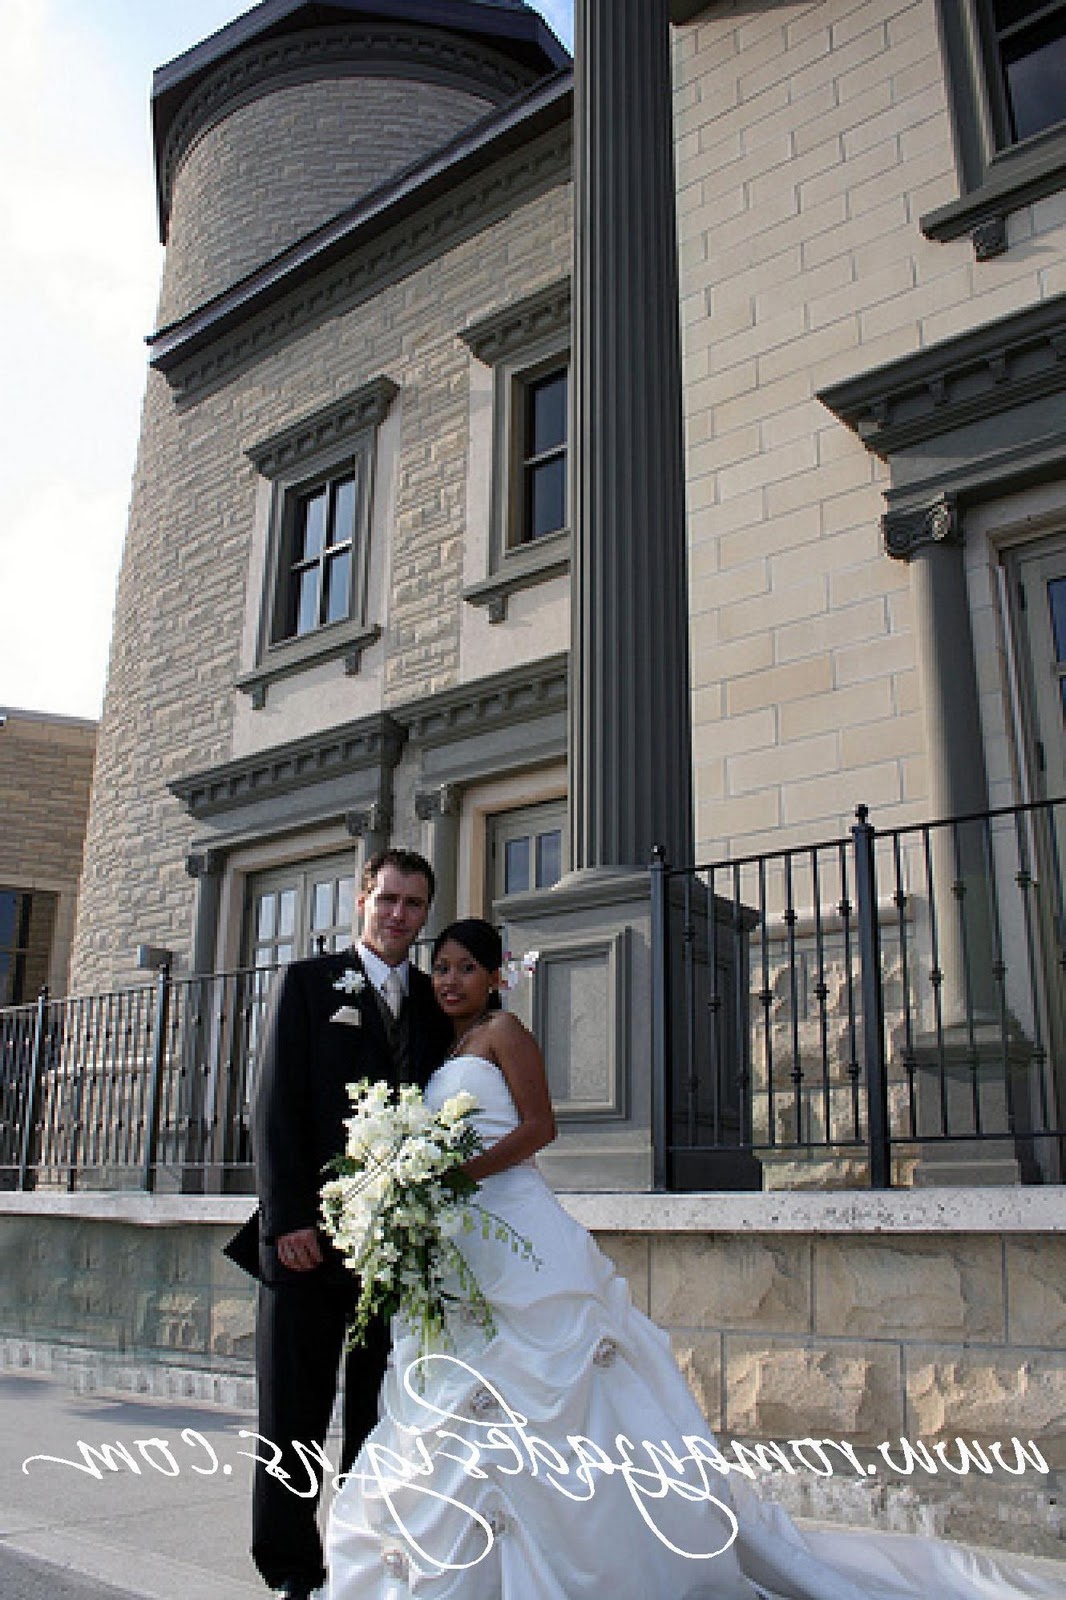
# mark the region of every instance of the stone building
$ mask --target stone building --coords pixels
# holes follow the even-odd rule
[[[96,739],[96,722],[0,707],[0,1008],[34,1001],[45,985],[54,996],[66,993]]]
[[[547,1054],[562,1136],[547,1165],[574,1200],[674,1339],[714,1426],[769,1437],[826,1432],[864,1445],[918,1431],[1034,1437],[1059,1454],[1066,1431],[1062,1218],[1055,1096],[1062,1091],[1062,807],[1012,813],[1025,865],[1002,866],[999,835],[952,836],[955,860],[923,850],[922,823],[1055,800],[1066,784],[1066,4],[1007,8],[986,0],[579,0],[575,64],[520,0],[267,0],[156,74],[152,106],[164,266],[93,792],[74,954],[77,987],[105,991],[130,978],[140,944],[171,952],[184,975],[263,966],[350,934],[358,862],[385,839],[425,848],[442,881],[436,914],[491,911],[516,947],[542,951],[531,1003]],[[845,834],[860,802],[883,830],[920,828],[873,913],[898,935],[885,987],[908,991],[906,929],[921,928],[940,1065],[901,1007],[891,1095],[924,1078],[946,1104],[987,1079],[1008,1110],[1019,1059],[1050,1101],[1039,1160],[1014,1137],[979,1158],[965,1141],[927,1169],[949,1193],[649,1196],[654,1126],[650,855],[659,843],[674,867],[775,856],[770,904],[737,887],[731,930],[771,929],[730,978],[735,1005],[763,1019],[744,1081],[773,1086],[771,1058],[793,1051],[763,1139],[832,1128],[858,1084],[854,998],[821,948],[849,949],[851,891],[831,882],[834,923],[783,874],[778,853]],[[236,1216],[232,1198],[168,1196],[115,1208],[112,1223],[176,1262],[189,1315],[175,1344],[209,1358],[248,1346],[247,1302],[180,1225]],[[1053,1485],[1013,1492],[1004,1539],[1058,1549]],[[1003,1503],[1002,1486],[967,1482],[939,1494],[946,1525],[974,1529]],[[854,1487],[868,1514],[920,1518],[903,1485]],[[150,1327],[123,1321],[121,1296],[101,1310],[120,1348],[159,1351]],[[1040,915],[1004,910],[1007,886],[1041,886]],[[1039,1191],[954,1186],[1021,1175],[1051,1180]],[[967,974],[983,940],[992,989],[976,994]],[[1010,988],[1019,951],[1027,951],[1035,999]],[[966,902],[957,939],[932,908]],[[83,1226],[74,1201],[56,1204],[55,1228]],[[801,1094],[807,1046],[826,1074]],[[717,928],[713,879],[703,935]]]
[[[424,846],[440,871],[437,917],[495,907],[514,943],[572,950],[545,970],[540,1009],[559,1097],[587,1128],[604,1183],[647,1182],[647,981],[614,937],[647,943],[647,863],[657,842],[675,866],[778,850],[845,830],[860,802],[886,827],[975,813],[1066,792],[1064,492],[1063,7],[1008,27],[989,0],[829,0],[801,7],[673,4],[589,12],[589,82],[584,86],[542,21],[519,3],[260,5],[156,74],[153,102],[159,217],[166,258],[120,589],[74,956],[76,984],[98,990],[125,980],[143,943],[174,952],[179,970],[205,973],[266,964],[349,933],[358,859],[386,839]],[[1037,964],[1061,984],[1061,811],[1036,838],[1034,873],[1058,898]],[[631,873],[627,910],[602,873]],[[565,1057],[597,1057],[581,1088]],[[610,1043],[597,1043],[605,1011],[618,1020]],[[937,865],[942,900],[960,872]]]

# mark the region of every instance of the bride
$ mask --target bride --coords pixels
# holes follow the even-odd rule
[[[483,1150],[467,1163],[488,1225],[459,1236],[462,1252],[492,1306],[494,1325],[487,1330],[474,1316],[453,1318],[451,1343],[427,1351],[399,1319],[381,1399],[381,1416],[332,1506],[328,1536],[329,1600],[632,1600],[1051,1600],[1064,1592],[1051,1563],[997,1560],[975,1549],[902,1535],[801,1530],[725,1468],[661,1331],[633,1307],[626,1284],[584,1229],[562,1209],[532,1159],[556,1135],[543,1061],[532,1034],[498,1006],[502,942],[490,923],[470,918],[447,927],[434,942],[432,976],[437,1002],[453,1023],[455,1046],[427,1085],[426,1101],[436,1109],[462,1089],[475,1095]],[[504,1234],[528,1241],[534,1256],[508,1248]]]

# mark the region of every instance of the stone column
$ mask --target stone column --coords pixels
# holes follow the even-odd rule
[[[935,1006],[923,972],[922,1003],[928,1028],[916,1043],[919,1132],[941,1132],[945,1094],[950,1132],[966,1133],[973,1125],[973,1072],[977,1073],[984,1127],[1007,1127],[1004,1051],[1012,1072],[1014,1033],[1004,1040],[995,977],[994,914],[985,825],[976,822],[930,832],[937,954],[933,977],[939,993],[939,1034],[935,1027]],[[955,496],[943,495],[925,506],[887,513],[882,522],[887,553],[909,563],[929,774],[931,820],[980,814],[988,809],[988,790],[964,555],[964,537]],[[976,1148],[963,1143],[925,1146],[914,1182],[1017,1182],[1018,1169],[1012,1140],[1000,1140]],[[926,865],[914,859],[910,889],[920,905],[927,898]]]
[[[544,1043],[561,1134],[540,1160],[553,1182],[582,1188],[641,1189],[652,1181],[651,980],[650,860],[658,843],[672,864],[691,864],[693,849],[687,582],[669,7],[666,0],[577,0],[575,11],[575,237],[572,354],[574,416],[572,432],[573,530],[568,748],[571,870],[555,888],[495,902],[512,952],[540,951],[531,992],[515,995]]]
[[[205,849],[193,852],[186,859],[186,872],[196,883],[193,938],[189,969],[193,975],[211,975],[215,970],[223,862],[222,854],[216,850]]]
[[[571,862],[574,869],[648,866],[653,844],[661,843],[671,864],[689,863],[693,852],[688,624],[669,10],[667,0],[577,0],[575,11],[575,238],[573,332],[573,538],[569,756]]]
[[[434,871],[436,888],[423,936],[432,940],[442,928],[455,919],[457,904],[458,834],[461,793],[455,785],[445,784],[434,789],[416,794],[416,814],[424,825],[424,853]]]

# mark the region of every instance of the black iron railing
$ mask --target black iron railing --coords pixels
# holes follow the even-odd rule
[[[0,1010],[0,1188],[135,1189],[181,1192],[250,1192],[253,1186],[250,1119],[257,1050],[268,993],[276,968],[260,968],[179,979],[163,966],[153,982],[101,994],[55,1000],[43,993],[36,1003]],[[412,950],[412,959],[425,968],[431,944],[423,939]]]
[[[861,806],[849,837],[692,868],[653,867],[653,1007],[655,1183],[660,1189],[1061,1180],[1066,1080],[1066,934],[1063,901],[1066,800],[1056,800],[878,832]]]

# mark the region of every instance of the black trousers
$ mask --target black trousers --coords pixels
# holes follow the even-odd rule
[[[259,1439],[253,1487],[252,1559],[267,1585],[276,1589],[288,1580],[312,1589],[324,1581],[326,1572],[317,1514],[324,1469],[314,1456],[313,1445],[323,1446],[333,1411],[340,1367],[344,1366],[343,1439],[340,1472],[348,1472],[363,1441],[377,1421],[379,1392],[389,1352],[388,1325],[380,1321],[371,1328],[366,1345],[344,1353],[346,1327],[354,1308],[355,1290],[351,1283],[332,1280],[328,1269],[304,1275],[290,1273],[284,1283],[259,1283],[256,1341]],[[306,1464],[294,1447],[296,1441],[307,1447]]]

